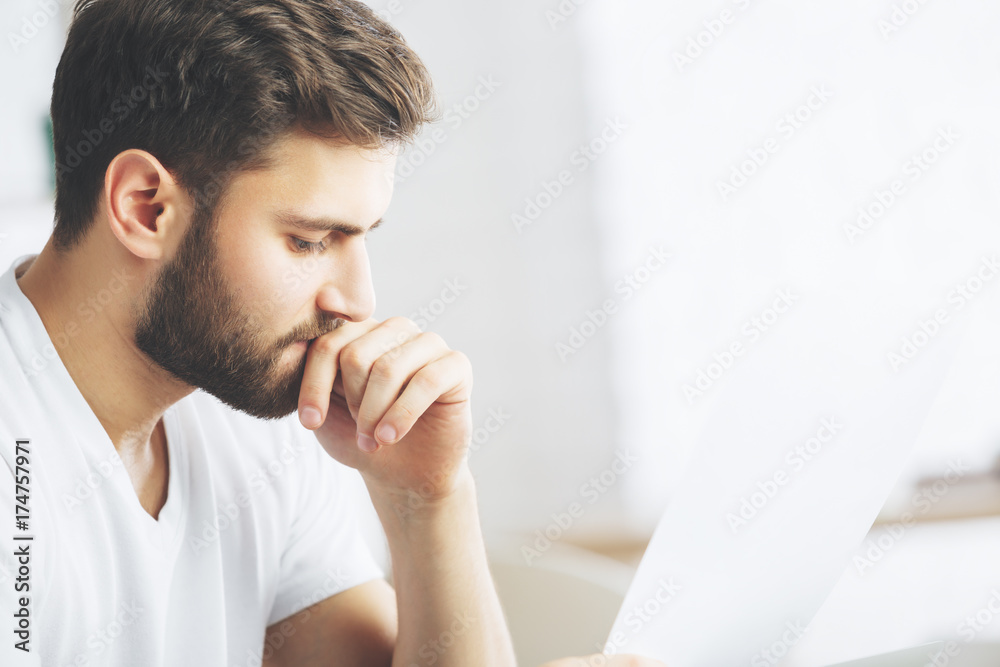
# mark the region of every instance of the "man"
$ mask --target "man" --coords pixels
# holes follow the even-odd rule
[[[55,79],[51,108],[57,173],[54,234],[38,255],[19,257],[0,279],[0,484],[2,612],[14,631],[3,639],[4,660],[55,666],[99,664],[136,666],[515,665],[511,641],[486,563],[472,478],[464,458],[470,437],[471,368],[466,357],[403,317],[373,321],[375,303],[364,240],[388,208],[397,149],[435,116],[431,81],[423,65],[396,31],[354,0],[80,0]],[[359,470],[389,540],[393,588],[359,538],[345,484],[345,465]]]

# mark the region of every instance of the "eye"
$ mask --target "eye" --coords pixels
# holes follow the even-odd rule
[[[310,242],[294,237],[290,237],[295,246],[295,252],[300,253],[318,253],[324,251],[327,247],[324,242]]]

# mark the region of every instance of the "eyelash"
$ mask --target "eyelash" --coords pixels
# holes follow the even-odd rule
[[[292,240],[295,245],[295,252],[302,254],[310,254],[323,252],[328,246],[323,242],[310,242],[293,237]]]

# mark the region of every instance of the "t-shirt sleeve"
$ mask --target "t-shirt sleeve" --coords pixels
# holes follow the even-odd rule
[[[280,571],[276,594],[267,622],[271,625],[339,592],[368,581],[385,577],[385,573],[374,557],[363,537],[358,520],[358,508],[355,499],[358,486],[352,482],[358,473],[329,456],[312,433],[299,425],[290,423],[291,439],[304,448],[296,460],[301,483],[298,490],[297,509],[292,519],[287,541],[280,560]]]

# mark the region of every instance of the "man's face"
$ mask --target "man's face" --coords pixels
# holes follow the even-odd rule
[[[396,158],[394,152],[368,151],[296,130],[284,138],[271,150],[276,162],[272,168],[238,174],[215,211],[195,214],[174,258],[167,263],[150,286],[136,320],[135,341],[138,348],[160,366],[185,383],[200,388],[234,408],[261,418],[280,418],[295,412],[306,362],[307,342],[348,321],[362,321],[372,316],[375,305],[364,235],[388,207],[392,192],[392,176]],[[358,229],[359,233],[303,229],[296,221],[339,222]]]

